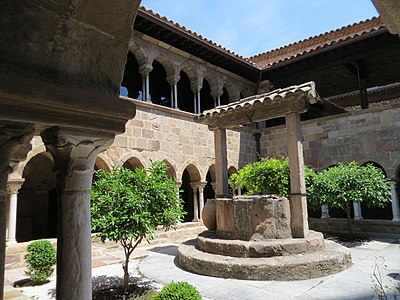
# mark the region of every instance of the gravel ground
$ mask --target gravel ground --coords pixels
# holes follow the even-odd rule
[[[93,285],[93,289],[100,289],[112,286],[119,283],[122,284],[123,280],[123,270],[121,264],[116,264],[112,265],[109,265],[92,269]],[[52,276],[49,282],[43,285],[22,287],[18,288],[23,294],[34,299],[46,300],[55,299],[56,283],[56,277]],[[158,290],[162,288],[162,285],[153,282],[141,276],[138,271],[139,260],[131,260],[129,266],[130,282],[142,287],[144,286],[149,289]]]

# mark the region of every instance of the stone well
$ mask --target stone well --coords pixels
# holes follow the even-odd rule
[[[213,199],[208,201],[203,211],[203,220],[209,230],[203,232],[196,239],[188,241],[180,245],[178,252],[178,264],[184,269],[200,274],[219,277],[258,280],[294,280],[315,278],[333,274],[348,268],[351,264],[351,256],[348,249],[332,242],[325,241],[321,233],[309,231],[305,238],[292,238],[289,199],[282,197],[263,195],[261,196],[236,196],[232,199],[228,198]]]

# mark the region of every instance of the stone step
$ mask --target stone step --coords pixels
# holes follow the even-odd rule
[[[352,263],[350,251],[344,247],[331,241],[325,241],[325,246],[322,251],[284,256],[257,258],[243,258],[219,255],[203,252],[196,248],[196,240],[194,239],[181,244],[178,249],[178,263],[182,268],[195,273],[210,276],[226,278],[257,280],[276,280],[281,281],[311,279],[325,276],[337,273],[350,267]]]
[[[212,230],[201,232],[197,239],[197,248],[204,252],[236,257],[264,257],[283,256],[304,253],[309,253],[324,249],[324,239],[322,233],[311,231],[309,231],[309,235],[305,238],[268,239],[264,240],[249,241],[226,239],[222,239],[217,236],[216,232]]]

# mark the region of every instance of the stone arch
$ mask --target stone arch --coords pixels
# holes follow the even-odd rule
[[[18,194],[17,215],[17,228],[16,237],[18,242],[28,241],[33,239],[48,238],[52,238],[56,237],[57,221],[57,204],[56,181],[56,175],[54,171],[54,164],[51,155],[44,151],[30,157],[23,170],[22,177],[25,179]]]
[[[234,166],[230,166],[228,169],[228,176],[230,176],[237,172],[238,171],[236,167]]]
[[[141,168],[144,167],[143,163],[136,157],[130,157],[123,163],[122,167],[133,170],[133,169],[137,168]]]
[[[206,184],[204,188],[204,202],[206,203],[208,199],[214,199],[215,197],[215,189],[214,191],[215,185],[215,180],[216,182],[215,173],[215,164],[212,164],[208,169],[206,176]]]
[[[134,53],[128,52],[124,70],[123,79],[121,83],[120,91],[120,95],[140,100],[143,100],[143,90],[142,75],[140,74],[140,70],[141,66],[146,65],[140,61]]]
[[[149,83],[150,89],[150,95],[152,103],[164,106],[171,107],[171,89],[170,85],[167,80],[168,71],[165,67],[165,61],[163,65],[163,63],[157,59],[154,59],[152,63],[153,68],[149,75],[150,85]]]
[[[360,165],[364,166],[369,164],[374,166],[375,167],[379,169],[384,173],[385,177],[387,177],[387,173],[384,167],[380,164],[372,160],[368,160],[363,163]]]
[[[387,205],[387,206],[383,208],[369,207],[365,203],[361,202],[361,206],[362,214],[364,219],[383,219],[390,220],[393,218],[391,205]],[[379,163],[373,160],[368,160],[363,163],[360,165],[366,166],[364,165],[370,164],[376,167],[382,171],[384,173],[385,177],[389,177],[384,167]]]
[[[32,150],[28,152],[27,157],[26,159],[18,164],[18,168],[17,169],[13,174],[17,175],[17,177],[22,177],[25,166],[27,165],[32,158],[39,154],[48,155],[48,158],[52,160],[53,162],[53,160],[52,156],[48,153],[46,153],[46,149],[43,143],[38,145],[34,146]]]
[[[156,55],[153,60],[153,64],[155,60],[156,61],[160,63],[164,68],[166,72],[166,76],[169,76],[175,74],[176,69],[170,58],[164,55]]]
[[[240,99],[240,89],[239,89],[237,84],[236,84],[230,80],[229,80],[225,83],[224,87],[226,88],[229,97],[229,101],[232,102],[234,102]]]
[[[211,97],[212,86],[206,77],[204,77],[203,80],[202,87],[200,91],[200,112],[204,111],[205,110],[214,108],[214,100],[212,96]],[[210,78],[212,77],[207,77]]]
[[[376,156],[373,157],[366,158],[362,158],[357,162],[361,165],[365,165],[369,163],[370,163],[378,167],[383,171],[388,178],[391,175],[389,174],[394,172],[389,172],[391,168],[390,167],[387,163],[387,162]]]
[[[189,77],[191,85],[192,87],[192,85],[197,79],[197,74],[192,67],[188,66],[183,66],[180,71],[184,71],[187,75]]]
[[[195,169],[200,173],[198,181],[201,181],[206,178],[205,177],[206,172],[199,167],[200,165],[201,164],[197,161],[193,159],[188,159],[182,164],[180,164],[180,167],[175,170],[178,170],[177,174],[177,178],[183,177],[182,176],[182,175],[187,166],[191,165],[191,169],[193,170]]]
[[[116,162],[116,166],[123,166],[123,164],[131,158],[133,158],[133,157],[139,160],[141,165],[147,168],[148,167],[149,167],[148,159],[147,159],[140,154],[140,153],[132,151],[128,151],[128,152],[121,156],[117,163]]]
[[[129,52],[134,56],[137,61],[139,65],[139,67],[142,65],[148,64],[150,62],[150,58],[147,57],[143,48],[139,47],[135,48],[130,48],[130,50]]]
[[[183,201],[184,206],[184,210],[186,213],[184,221],[189,222],[193,220],[196,221],[198,220],[198,216],[196,216],[196,212],[195,207],[198,207],[198,191],[196,187],[200,184],[201,180],[201,174],[198,167],[190,163],[185,168],[182,173],[181,182],[181,189],[182,193],[181,194]]]
[[[191,79],[189,75],[186,71],[182,69],[179,74],[180,75],[180,79],[177,84],[178,103],[178,107],[179,109],[184,111],[193,113],[194,111],[194,94],[191,88],[192,84],[193,81]]]
[[[112,164],[108,157],[101,153],[96,158],[95,164],[95,168],[96,170],[101,169],[107,172],[110,172],[112,168]]]
[[[216,76],[208,72],[207,72],[204,77],[203,79],[207,80],[207,81],[210,86],[211,91],[218,90],[221,88],[218,80]]]
[[[163,162],[168,166],[167,173],[168,177],[173,178],[177,178],[176,175],[176,167],[172,164],[166,159],[164,159]]]

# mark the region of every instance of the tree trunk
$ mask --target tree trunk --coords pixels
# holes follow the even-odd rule
[[[124,287],[124,291],[126,291],[128,290],[129,282],[129,274],[128,270],[129,260],[129,255],[125,257],[125,262],[123,266],[124,274],[124,283],[123,281]]]
[[[349,201],[346,201],[346,207],[345,211],[346,210],[348,225],[349,238],[352,239],[353,239],[353,233],[351,223],[351,211]]]

